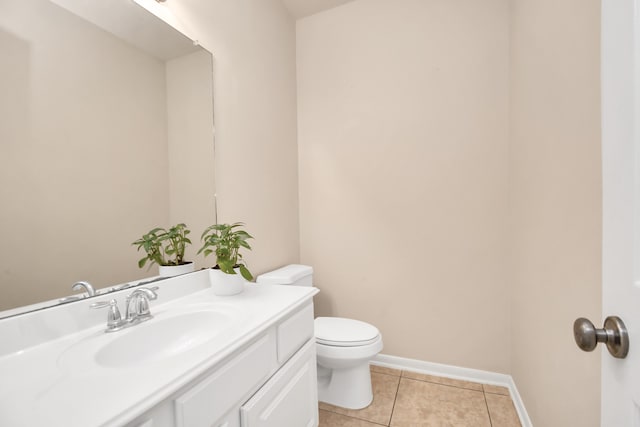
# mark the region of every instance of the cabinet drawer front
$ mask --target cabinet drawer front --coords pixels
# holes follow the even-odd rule
[[[313,304],[309,304],[301,309],[278,325],[277,329],[278,351],[278,363],[281,364],[287,360],[310,339],[314,339],[314,321]]]
[[[277,366],[275,338],[272,331],[259,339],[196,386],[175,400],[176,427],[209,427],[235,405],[265,381]]]
[[[286,426],[305,427],[313,427],[318,425],[317,375],[316,372],[315,339],[307,342],[301,350],[297,353],[241,408],[241,427],[282,427]]]

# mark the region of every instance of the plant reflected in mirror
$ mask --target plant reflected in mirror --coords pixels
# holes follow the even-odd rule
[[[131,244],[137,246],[137,250],[143,249],[147,255],[138,261],[139,268],[143,268],[149,260],[149,267],[155,263],[160,266],[176,266],[185,264],[184,259],[185,250],[187,245],[191,244],[190,240],[187,236],[190,232],[185,223],[181,223],[172,227],[167,230],[163,228],[155,228],[150,231]]]

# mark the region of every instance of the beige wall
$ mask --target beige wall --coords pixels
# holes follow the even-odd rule
[[[599,2],[522,0],[485,2],[408,1],[390,2],[360,0],[297,22],[301,246],[302,262],[314,265],[320,293],[318,313],[359,318],[377,324],[386,339],[384,353],[512,374],[535,426],[599,425],[599,354],[578,352],[571,335],[572,321],[581,315],[600,320],[600,208],[601,204],[599,112]]]
[[[508,263],[512,268],[512,374],[535,426],[547,427],[582,426],[599,426],[600,352],[581,353],[573,342],[571,327],[575,318],[585,316],[597,323],[601,320],[601,192],[599,83],[599,0],[513,0],[511,10],[511,115],[510,158],[511,254]]]
[[[254,249],[246,257],[253,274],[299,260],[297,149],[296,144],[295,29],[293,20],[279,0],[185,0],[163,3],[183,27],[215,56],[214,109],[216,128],[216,189],[218,197],[219,222],[244,221],[247,225],[247,230],[256,238],[251,243]]]
[[[506,280],[508,89],[508,0],[475,1],[405,0],[361,0],[297,21],[297,39],[301,252],[301,262],[315,266],[315,282],[323,292],[317,297],[317,314],[349,317],[371,322],[383,332],[386,354],[506,373],[510,371],[509,297]]]
[[[210,53],[203,50],[170,60],[166,64],[167,101],[167,121],[169,164],[169,224],[186,223],[192,232],[190,238],[193,244],[185,250],[185,259],[195,262],[196,269],[206,266],[208,262],[201,256],[195,256],[200,244],[199,237],[204,229],[215,222],[215,206],[214,202],[215,186],[213,136],[214,138],[212,92],[212,57]]]
[[[130,243],[145,231],[168,220],[168,196],[165,72],[163,63],[127,45],[45,0],[5,1],[0,6],[0,117],[0,237],[0,310],[72,294],[71,285],[77,280],[90,280],[97,288],[151,274],[137,268],[138,255]]]

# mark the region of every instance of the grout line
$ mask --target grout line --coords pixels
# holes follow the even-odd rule
[[[371,371],[372,375],[373,373],[378,374],[385,375],[399,378],[401,377],[400,375],[396,375],[382,372],[375,371]]]
[[[483,389],[479,390],[472,388],[461,386],[450,384],[446,384],[435,381],[431,381],[426,379],[413,378],[405,376],[405,372],[410,372],[416,374],[421,374],[421,373],[413,371],[401,370],[402,374],[401,377],[418,381],[421,381],[435,384],[464,389],[475,391],[480,391],[484,392],[484,383],[462,380],[454,380],[456,381],[460,381],[478,385]],[[446,377],[442,377],[435,375],[429,375],[432,377],[436,378],[449,379]]]
[[[485,402],[485,406],[487,410],[488,418],[489,418],[490,426],[493,426],[493,422],[491,418],[491,414],[488,406],[488,402],[487,401],[485,392],[483,390],[483,397]]]
[[[378,422],[374,421],[354,415],[350,415],[335,411],[336,410],[326,409],[320,409],[318,410],[323,410],[329,412],[342,416],[373,424],[382,426],[387,427],[388,427],[388,424],[381,424]]]
[[[345,417],[352,419],[359,420],[357,421],[362,421],[375,425],[379,426],[388,427],[388,425],[379,423],[374,421],[367,420],[349,415],[344,414],[326,409],[319,409],[319,411],[323,411],[328,412]]]
[[[455,386],[457,385],[445,384],[441,383],[432,381],[417,379],[403,376],[400,378],[403,378],[407,380],[423,382],[436,385],[455,388],[465,390],[477,392],[482,393],[484,393],[484,388],[483,390],[479,390],[465,387]],[[478,383],[476,384],[480,384],[482,383]]]
[[[393,374],[393,373],[377,371],[373,369],[371,369],[372,366],[376,366],[374,365],[370,365],[370,372],[373,373],[381,374],[390,376],[401,377],[402,375],[402,370],[397,370],[401,373],[397,374]]]
[[[508,387],[503,387],[505,392],[493,391],[487,390],[485,386],[491,386],[487,384],[482,384],[483,390],[486,393],[497,395],[501,395],[510,397],[513,401],[512,395],[511,397],[511,392]]]
[[[398,394],[399,389],[402,378],[402,372],[401,370],[401,374],[398,378],[398,383],[395,394],[394,399],[393,405],[392,406],[392,410],[389,418],[388,425],[389,427],[391,424],[391,422],[393,418],[393,414],[395,409],[395,405],[397,400]]]

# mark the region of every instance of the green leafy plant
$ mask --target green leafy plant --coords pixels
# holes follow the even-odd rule
[[[183,222],[172,227],[167,230],[163,228],[155,228],[150,231],[131,244],[137,246],[137,250],[144,249],[146,256],[138,261],[138,267],[143,268],[148,261],[150,266],[155,263],[161,266],[174,266],[186,264],[184,260],[184,253],[187,245],[192,243],[187,236],[191,232]]]
[[[236,274],[233,268],[239,268],[241,275],[247,280],[253,280],[253,276],[244,263],[240,251],[241,247],[250,250],[252,249],[246,240],[253,238],[250,234],[240,228],[245,224],[240,222],[232,224],[216,224],[209,227],[202,233],[201,239],[204,245],[199,249],[198,254],[204,252],[205,257],[215,252],[216,260],[216,267],[227,274]]]

